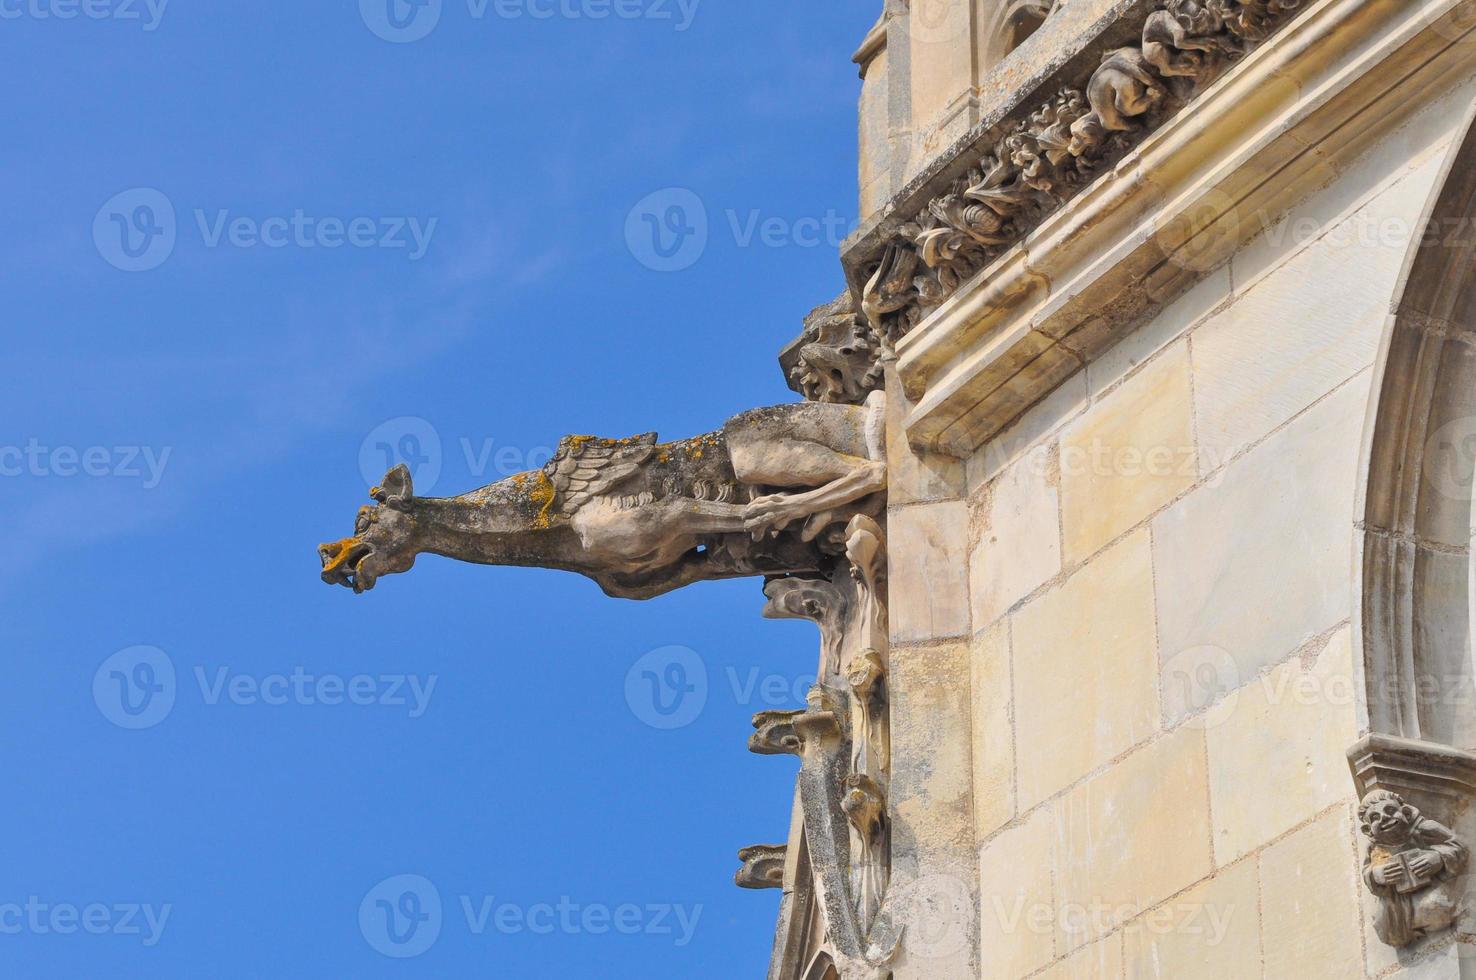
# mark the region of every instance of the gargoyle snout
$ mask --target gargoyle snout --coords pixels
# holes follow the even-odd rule
[[[361,564],[373,551],[373,547],[356,536],[336,542],[319,544],[318,552],[322,566],[321,580],[330,585],[340,585],[362,591],[361,578]]]

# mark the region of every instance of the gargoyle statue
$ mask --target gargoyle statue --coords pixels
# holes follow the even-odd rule
[[[1374,928],[1382,941],[1397,948],[1408,945],[1428,934],[1451,926],[1458,912],[1458,899],[1443,886],[1464,872],[1469,858],[1468,848],[1446,826],[1422,816],[1419,810],[1391,791],[1379,790],[1366,795],[1359,810],[1360,825],[1371,843],[1364,864],[1364,881],[1381,902]]]
[[[683,441],[661,444],[654,433],[615,441],[586,436],[566,437],[548,465],[452,498],[416,498],[409,469],[397,465],[370,494],[376,505],[360,508],[353,537],[319,547],[323,581],[364,592],[384,575],[408,571],[422,552],[480,564],[545,567],[574,571],[592,578],[611,596],[638,599],[654,597],[697,581],[741,576],[821,571],[845,550],[836,533],[857,513],[879,513],[886,482],[884,447],[885,393],[876,391],[861,405],[802,403],[752,410],[733,417],[720,431]]]

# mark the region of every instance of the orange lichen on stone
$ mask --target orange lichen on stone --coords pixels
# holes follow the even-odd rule
[[[555,487],[544,472],[540,471],[537,483],[528,496],[534,504],[540,505],[540,509],[534,520],[533,525],[536,529],[546,529],[552,525],[551,511],[556,499]]]
[[[334,543],[320,546],[320,551],[327,551],[335,549],[332,560],[323,567],[323,571],[330,572],[339,569],[353,553],[354,547],[362,543],[357,536],[344,539]]]

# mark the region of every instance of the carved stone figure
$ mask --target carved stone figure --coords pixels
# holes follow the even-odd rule
[[[1407,946],[1431,932],[1450,927],[1458,912],[1458,897],[1442,886],[1464,872],[1469,859],[1469,849],[1446,826],[1422,816],[1419,810],[1391,791],[1379,790],[1365,796],[1359,809],[1360,826],[1371,843],[1362,869],[1365,883],[1379,899],[1381,907],[1375,921],[1375,930],[1383,942],[1396,947]]]
[[[784,884],[784,874],[787,855],[787,845],[756,845],[740,849],[738,856],[743,865],[735,875],[735,883],[740,887],[751,889],[761,889],[782,888]]]
[[[772,619],[802,619],[815,622],[820,628],[822,640],[822,674],[827,675],[839,670],[843,637],[841,629],[850,606],[849,598],[831,581],[825,578],[787,577],[774,579],[765,584],[765,595],[769,600],[762,615]]]
[[[884,437],[885,394],[877,391],[862,405],[804,403],[753,410],[737,416],[718,432],[678,442],[659,443],[655,434],[615,440],[581,436],[564,438],[554,458],[541,470],[520,474],[455,498],[416,498],[409,469],[398,465],[370,492],[377,505],[360,509],[353,537],[319,547],[323,581],[366,592],[384,575],[409,571],[419,554],[431,553],[479,564],[537,566],[575,571],[593,579],[612,597],[650,598],[700,580],[818,570],[844,543],[822,539],[824,532],[860,511],[881,506],[876,496],[886,486]]]
[[[826,403],[861,404],[871,392],[881,388],[884,376],[883,363],[887,350],[868,322],[856,314],[850,294],[846,293],[836,300],[815,309],[806,317],[802,334],[781,351],[780,362],[790,387],[810,401]]]

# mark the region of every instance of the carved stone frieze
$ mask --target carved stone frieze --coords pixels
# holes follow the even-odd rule
[[[880,243],[869,246],[869,258],[847,256],[860,293],[863,314],[885,343],[894,344],[987,264],[1017,242],[1139,142],[1169,116],[1176,113],[1223,72],[1289,20],[1301,0],[1160,0],[1148,11],[1136,43],[1107,51],[1090,76],[1066,84],[1034,107],[1021,110],[994,143],[976,157],[974,165]]]
[[[751,889],[783,888],[788,845],[755,845],[739,850],[738,856],[743,865],[735,875],[735,882],[739,887]]]

